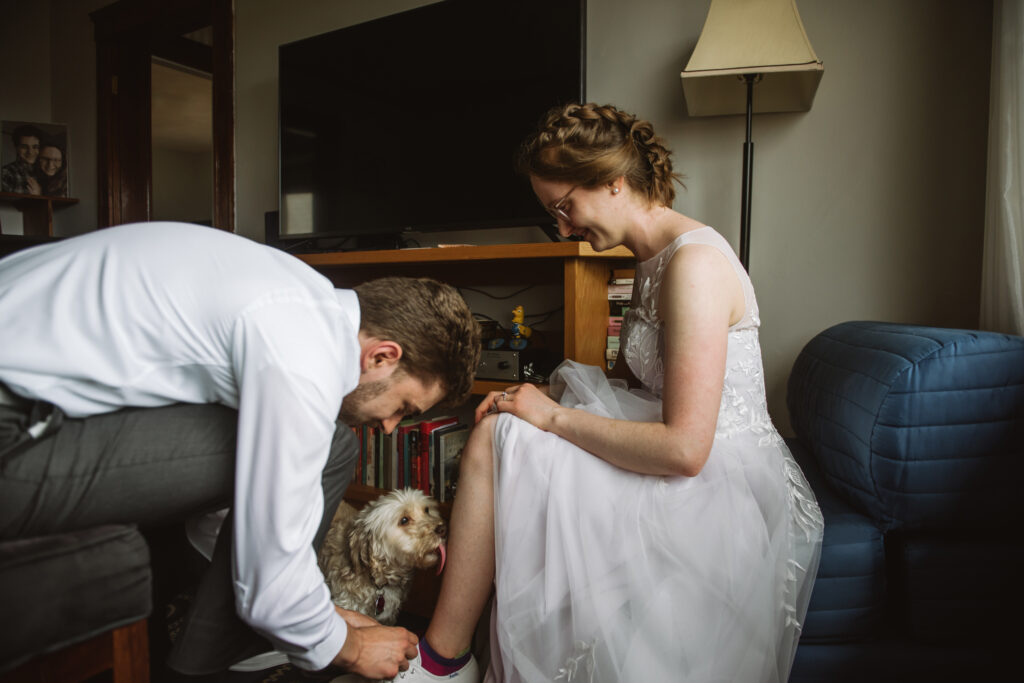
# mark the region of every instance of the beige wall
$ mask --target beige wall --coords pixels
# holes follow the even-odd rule
[[[0,62],[0,120],[40,122],[56,122],[51,117],[50,59],[49,0],[43,0],[36,3],[10,2],[3,0],[0,6]],[[6,234],[20,234],[23,229],[21,213],[13,207],[0,204],[0,225]],[[28,53],[39,59],[26,59]]]
[[[108,4],[111,0],[0,0],[0,61],[0,119],[62,123],[68,125],[69,192],[80,201],[77,205],[60,208],[54,214],[54,228],[57,235],[71,235],[95,229],[97,222],[96,144],[96,50],[89,12]],[[0,217],[6,229],[10,210],[14,212],[13,219],[20,226],[20,217],[15,210],[0,205]]]
[[[770,409],[781,430],[788,432],[785,398],[786,379],[799,350],[818,330],[849,319],[873,319],[958,327],[976,327],[979,308],[991,22],[990,4],[947,0],[797,0],[808,37],[826,69],[810,113],[760,115],[753,122],[754,172],[751,218],[750,269],[758,297],[762,322],[761,336]],[[698,38],[709,2],[610,2],[590,0],[588,98],[620,104],[650,119],[675,151],[676,169],[686,174],[688,190],[677,196],[676,209],[716,227],[738,248],[744,117],[686,118],[678,76]]]
[[[846,319],[876,319],[961,327],[977,325],[983,217],[991,3],[956,0],[797,0],[810,40],[826,69],[811,112],[757,116],[753,127],[755,150],[750,268],[760,303],[767,386],[772,414],[786,432],[785,379],[800,347],[822,328]],[[688,190],[678,196],[675,208],[716,227],[737,247],[743,117],[687,119],[678,76],[698,38],[710,0],[588,0],[588,98],[617,104],[650,119],[675,151],[676,169],[686,174]],[[277,209],[276,55],[279,44],[427,3],[415,0],[309,0],[284,4],[273,0],[236,1],[237,208],[239,232],[262,240],[264,211]],[[0,76],[0,117],[47,115],[71,125],[76,193],[83,204],[59,215],[66,234],[95,223],[95,137],[94,50],[88,10],[108,3],[98,0],[49,0],[52,52],[50,92],[40,85],[22,102],[8,68]],[[15,32],[5,26],[0,44]],[[26,4],[2,0],[5,9]],[[22,54],[22,47],[1,54]]]
[[[809,38],[826,69],[811,112],[758,116],[752,130],[755,145],[750,268],[759,299],[769,404],[776,420],[786,432],[785,382],[797,353],[815,333],[836,322],[852,319],[877,319],[962,327],[977,325],[983,216],[991,4],[945,0],[797,0]],[[678,76],[699,36],[710,0],[588,0],[588,99],[617,104],[651,120],[675,152],[676,168],[687,176],[687,190],[678,194],[676,209],[714,226],[738,247],[743,117],[687,118]],[[338,3],[321,0],[279,10],[276,2],[251,0],[237,5],[238,189],[239,230],[260,237],[264,211],[276,209],[276,45],[366,19],[369,6],[379,15],[427,3],[418,2]]]

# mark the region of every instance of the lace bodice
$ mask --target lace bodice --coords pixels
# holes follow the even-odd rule
[[[664,375],[664,351],[663,322],[659,305],[660,292],[664,271],[676,251],[686,244],[706,244],[719,249],[731,263],[741,283],[745,300],[745,312],[743,318],[729,329],[725,378],[716,431],[716,439],[746,433],[756,438],[761,446],[781,439],[771,422],[767,409],[762,361],[758,335],[759,320],[757,304],[749,277],[727,241],[709,226],[682,234],[652,258],[637,264],[631,307],[624,318],[622,353],[630,369],[647,390],[660,397],[663,393]]]

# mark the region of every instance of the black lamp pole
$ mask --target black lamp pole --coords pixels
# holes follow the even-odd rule
[[[751,212],[752,180],[753,154],[752,129],[752,111],[753,87],[760,74],[745,74],[744,78],[746,82],[746,138],[743,149],[743,167],[741,209],[741,229],[739,249],[739,257],[742,265],[749,273],[750,210]]]

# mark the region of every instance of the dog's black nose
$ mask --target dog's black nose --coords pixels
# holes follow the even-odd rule
[[[444,523],[438,524],[435,528],[435,533],[440,536],[445,536],[446,532],[446,527]]]

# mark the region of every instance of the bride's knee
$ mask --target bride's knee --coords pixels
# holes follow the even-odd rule
[[[481,420],[471,431],[460,460],[460,471],[464,476],[467,472],[478,470],[490,477],[493,466],[493,449],[496,415],[488,415]]]

